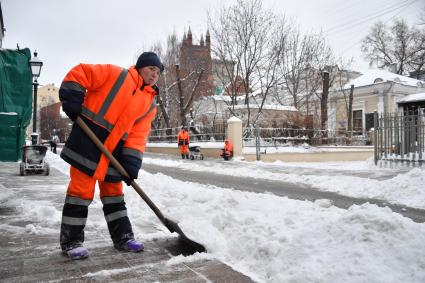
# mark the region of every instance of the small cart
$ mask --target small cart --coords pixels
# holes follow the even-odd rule
[[[200,146],[190,146],[189,149],[189,156],[191,160],[198,159],[203,160],[204,158],[204,156],[201,152]]]
[[[23,176],[30,174],[38,174],[49,175],[50,171],[49,164],[45,160],[45,156],[48,148],[43,145],[31,145],[27,146],[22,146],[22,160],[20,164],[20,175]]]

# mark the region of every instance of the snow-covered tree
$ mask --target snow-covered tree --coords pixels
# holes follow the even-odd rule
[[[412,26],[411,27],[402,19],[396,19],[390,26],[382,22],[377,22],[371,29],[368,35],[363,39],[361,48],[364,55],[369,61],[371,65],[375,64],[379,67],[384,67],[398,74],[407,75],[412,72],[419,74],[425,70],[425,27],[419,28]]]
[[[229,95],[232,99],[230,101],[230,111],[233,111],[233,106],[236,105],[236,97],[241,94],[245,97],[245,104],[249,105],[248,102],[250,94],[259,90],[264,93],[267,94],[271,87],[278,84],[278,77],[277,68],[280,62],[279,57],[287,29],[285,20],[280,19],[271,11],[264,8],[261,0],[237,0],[236,3],[230,6],[224,6],[209,15],[208,20],[212,38],[212,53],[215,58],[222,62],[226,62],[221,69],[223,73],[217,77],[227,80],[221,83],[225,88],[225,95]],[[250,114],[245,124],[250,124]]]

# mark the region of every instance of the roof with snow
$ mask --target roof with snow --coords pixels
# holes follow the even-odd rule
[[[425,82],[408,77],[390,72],[385,70],[379,69],[370,69],[362,71],[362,75],[359,77],[350,81],[344,85],[344,89],[348,89],[352,85],[359,87],[363,86],[372,85],[376,83],[389,81],[398,83],[404,85],[412,86],[417,87],[417,86],[421,87],[425,87]]]
[[[265,110],[271,110],[288,111],[292,111],[296,112],[298,111],[295,107],[291,106],[277,105],[264,104],[262,109]],[[243,109],[247,108],[247,105],[245,104],[241,105],[236,105],[235,104],[234,109]],[[249,104],[249,108],[252,109],[259,109],[260,107],[259,105]]]
[[[236,122],[240,122],[242,121],[238,118],[234,116],[233,116],[226,121],[230,123]]]
[[[418,93],[414,94],[408,95],[397,101],[398,104],[401,104],[414,102],[425,101],[425,93]]]
[[[228,102],[232,101],[232,96],[222,94],[224,95],[219,95],[209,96],[204,99],[213,99],[217,101],[228,101]],[[245,99],[245,96],[235,96],[236,101],[243,100]]]

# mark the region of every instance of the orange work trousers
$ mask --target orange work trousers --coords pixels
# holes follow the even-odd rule
[[[179,147],[181,155],[182,154],[188,154],[189,152],[189,146],[187,145],[180,145]]]
[[[67,195],[77,197],[88,200],[93,200],[94,196],[95,189],[96,179],[84,173],[71,165],[70,170],[70,177],[71,179],[67,191]],[[123,196],[123,187],[122,182],[117,182],[117,183],[98,181],[99,186],[100,190],[100,198],[114,196]]]

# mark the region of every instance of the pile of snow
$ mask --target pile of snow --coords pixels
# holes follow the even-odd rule
[[[185,162],[181,160],[169,160],[144,157],[144,163],[176,168],[187,170],[212,173],[233,176],[256,178],[287,182],[290,183],[307,185],[309,188],[324,191],[334,192],[343,195],[362,198],[374,198],[384,200],[391,203],[405,205],[417,208],[425,209],[425,190],[422,188],[425,181],[424,169],[418,168],[414,168],[410,170],[395,170],[376,167],[371,160],[366,161],[344,162],[333,162],[328,163],[324,162],[314,163],[289,163],[278,161],[273,164],[261,162],[250,163],[242,161],[237,161],[227,164],[212,162],[208,160],[201,162]],[[303,168],[315,169],[316,174],[309,173],[305,174]],[[388,175],[390,172],[394,177],[384,179],[380,178],[383,175]],[[361,173],[367,174],[370,177],[360,177]],[[359,174],[350,174],[350,172],[356,172]],[[341,173],[335,174],[339,171],[346,171]],[[290,169],[293,167],[298,167],[300,168]]]
[[[393,212],[388,208],[381,208],[371,204],[355,205],[346,210],[335,207],[327,199],[314,202],[293,200],[268,194],[245,192],[177,180],[161,174],[151,174],[141,170],[138,183],[165,214],[179,221],[179,225],[189,237],[205,245],[209,253],[186,257],[180,256],[167,261],[169,265],[206,258],[217,258],[259,282],[425,282],[425,225],[411,220]],[[59,228],[60,208],[54,209],[55,205],[47,194],[64,193],[67,181],[65,177],[63,186],[52,186],[48,184],[37,184],[37,190],[44,188],[47,197],[42,201],[27,201],[17,198],[9,198],[18,208],[32,203],[32,208],[21,211],[27,220],[35,222],[26,227],[26,233],[57,233]],[[170,237],[169,233],[131,187],[125,190],[128,212],[137,237],[145,240],[160,237]],[[285,175],[274,176],[265,170],[266,166],[262,162],[254,163],[256,168],[247,166],[244,173],[236,168],[245,166],[243,162],[233,162],[230,174],[249,174],[256,176],[266,174],[273,178],[280,178]],[[97,196],[90,208],[88,226],[106,226],[101,213],[101,206]],[[423,171],[412,170],[396,177],[409,183],[399,191],[410,190],[410,179],[423,182],[418,175],[423,175]],[[52,167],[68,174],[69,166],[49,151],[47,158]],[[355,178],[344,182],[343,186],[355,191],[359,186]],[[144,232],[149,225],[161,228],[159,232]],[[380,185],[390,186],[390,182],[385,183],[373,183],[374,190],[381,190]],[[354,171],[368,168],[368,164],[354,166]],[[194,163],[187,162],[195,171],[201,168]],[[336,182],[342,181],[329,174],[328,179]],[[46,221],[46,213],[52,215],[52,220]],[[212,169],[219,170],[219,164]],[[88,273],[89,277],[98,275]],[[98,214],[93,213],[97,208]],[[171,161],[161,160],[166,163]]]

